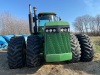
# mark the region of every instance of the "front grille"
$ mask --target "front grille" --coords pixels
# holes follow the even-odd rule
[[[71,52],[70,47],[70,34],[68,31],[67,33],[63,32],[64,33],[46,33],[45,36],[45,53],[48,54],[54,54],[67,53]]]

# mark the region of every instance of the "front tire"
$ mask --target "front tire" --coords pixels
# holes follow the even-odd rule
[[[41,65],[41,60],[40,53],[41,47],[42,41],[41,43],[42,39],[37,35],[30,35],[27,40],[27,44],[26,55],[26,66],[29,67],[36,67]]]
[[[72,37],[70,38],[71,44],[71,48],[72,54],[72,58],[71,62],[74,63],[76,63],[80,61],[81,53],[80,49],[81,51],[80,46],[78,40],[75,35],[71,34],[70,36]]]
[[[84,62],[88,62],[93,60],[94,52],[93,44],[92,44],[88,35],[84,34],[78,34],[76,35],[79,41],[81,48],[81,54],[82,52],[81,57],[81,61]]]
[[[8,45],[8,53],[7,51],[8,64],[10,68],[11,69],[22,68],[24,65],[24,59],[23,52],[23,48],[25,48],[25,41],[24,37],[20,36],[18,37],[14,36],[16,37],[12,37]]]

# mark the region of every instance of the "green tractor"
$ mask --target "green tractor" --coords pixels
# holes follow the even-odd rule
[[[8,60],[8,64],[11,69],[21,68],[25,66],[30,67],[36,67],[41,65],[43,61],[48,62],[54,62],[69,61],[73,63],[76,63],[80,61],[87,62],[92,61],[94,53],[93,44],[91,42],[89,37],[85,34],[77,34],[75,35],[70,33],[70,27],[68,22],[61,21],[61,19],[57,17],[55,13],[51,12],[43,12],[38,14],[38,17],[36,14],[36,10],[37,10],[34,6],[34,16],[33,18],[32,8],[30,4],[29,6],[29,26],[31,35],[28,36],[27,41],[28,42],[25,42],[25,38],[22,36],[16,36],[12,37],[9,43],[8,48],[8,53],[7,51],[8,57],[7,55]]]

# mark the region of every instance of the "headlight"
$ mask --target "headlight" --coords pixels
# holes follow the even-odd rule
[[[70,32],[70,29],[68,27],[68,32]]]
[[[46,28],[46,32],[49,32],[48,28],[47,30]]]
[[[52,29],[48,30],[51,32],[52,32]]]
[[[53,29],[53,32],[56,32],[56,29]]]
[[[64,32],[67,32],[67,29],[65,27]]]
[[[64,30],[62,27],[60,31],[63,32]]]

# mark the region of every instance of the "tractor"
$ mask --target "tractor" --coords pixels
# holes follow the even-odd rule
[[[9,43],[8,46],[8,50],[7,54],[8,64],[11,70],[12,69],[21,68],[25,66],[30,67],[37,67],[41,65],[44,61],[47,62],[55,62],[70,61],[72,63],[76,63],[80,61],[84,62],[88,62],[93,60],[94,52],[94,50],[93,45],[88,36],[89,35],[83,34],[71,34],[70,30],[70,26],[68,22],[62,21],[61,18],[57,17],[55,12],[42,12],[37,15],[36,12],[36,7],[33,7],[34,11],[34,13],[32,13],[32,7],[33,6],[29,5],[29,24],[30,34],[27,39],[27,41],[24,40],[26,39],[22,36],[15,36],[11,38]]]

